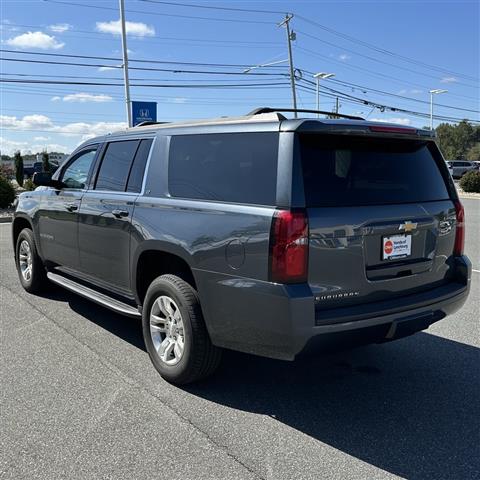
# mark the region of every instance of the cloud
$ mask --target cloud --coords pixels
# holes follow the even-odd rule
[[[346,61],[350,59],[352,57],[348,55],[344,53],[345,54],[342,54],[338,56],[339,60],[344,61]]]
[[[73,26],[67,23],[59,23],[61,24],[57,24],[51,25],[47,28],[51,31],[57,33],[63,33],[71,29],[72,27]]]
[[[0,127],[10,130],[26,131],[37,130],[52,132],[67,136],[79,136],[84,139],[106,134],[118,130],[126,128],[126,122],[101,122],[91,123],[81,122],[71,123],[64,125],[57,125],[47,116],[38,114],[34,114],[18,118],[14,116],[10,116],[0,115]]]
[[[400,95],[405,95],[410,94],[414,95],[424,93],[423,90],[417,89],[403,89],[397,92]]]
[[[111,96],[104,94],[100,94],[78,93],[73,94],[69,94],[63,97],[63,102],[75,102],[84,103],[88,102],[101,103],[110,102],[114,100]],[[57,97],[52,97],[55,98]]]
[[[113,70],[117,69],[114,67],[110,67],[102,66],[104,67],[99,67],[98,70],[100,72]]]
[[[139,37],[150,36],[155,36],[155,31],[154,27],[140,22],[134,22],[126,21],[126,31],[128,35],[141,36]],[[108,33],[116,35],[121,35],[121,27],[120,20],[113,20],[109,22],[96,22],[96,30],[103,33]]]
[[[456,77],[452,76],[448,77],[443,77],[440,81],[441,83],[445,83],[449,84],[450,83],[454,83],[458,82],[458,79]]]
[[[26,148],[28,144],[27,142],[22,142],[11,140],[2,136],[0,136],[0,149],[3,155],[4,154],[10,155],[12,154],[16,151],[18,150],[22,150]]]
[[[392,117],[394,118],[372,118],[371,121],[386,123],[390,123],[408,126],[409,125],[411,124],[411,120],[407,118],[398,118]]]
[[[11,130],[13,135],[24,132],[36,131],[48,132],[50,136],[41,136],[33,137],[31,141],[21,141],[6,137],[0,137],[0,149],[2,153],[11,154],[16,150],[20,150],[24,153],[30,151],[37,152],[42,151],[46,148],[50,151],[71,152],[76,144],[80,143],[90,138],[103,135],[126,128],[126,122],[99,122],[91,123],[83,122],[69,123],[65,125],[60,125],[56,124],[47,116],[38,114],[34,114],[18,118],[14,116],[10,116],[0,115],[0,128],[7,134],[7,130]]]
[[[184,104],[186,103],[188,99],[184,97],[175,97],[168,100],[172,103],[179,104]]]
[[[56,40],[54,36],[51,36],[39,31],[34,32],[28,32],[17,36],[10,39],[6,40],[6,44],[13,47],[22,48],[35,48],[47,50],[50,49],[58,49],[62,48],[65,44]]]
[[[49,117],[42,115],[36,114],[31,115],[27,115],[20,119],[17,119],[17,117],[13,116],[0,115],[0,126],[3,128],[20,130],[43,129],[41,130],[53,128],[53,124]]]
[[[81,136],[81,140],[84,140],[116,131],[126,128],[126,122],[97,122],[92,124],[84,122],[75,122],[77,123],[72,123],[62,126],[55,126],[53,130],[56,132],[66,136]]]
[[[61,97],[59,96],[55,96],[51,98],[51,102],[52,101],[56,102],[61,100]]]
[[[38,145],[34,144],[30,146],[29,147],[30,150],[34,152],[46,151],[49,152],[70,153],[73,149],[72,148],[67,146],[55,143],[51,143],[49,144],[42,144]]]

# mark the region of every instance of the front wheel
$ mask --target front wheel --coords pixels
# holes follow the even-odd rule
[[[24,228],[20,233],[17,239],[15,255],[17,269],[20,281],[24,289],[30,293],[36,293],[42,290],[48,282],[45,269],[42,261],[38,254],[32,229]]]
[[[175,275],[162,275],[153,281],[147,291],[142,314],[143,334],[146,347],[153,364],[162,377],[173,384],[187,384],[204,378],[212,374],[219,365],[222,351],[211,343],[203,318],[197,293],[191,285]]]

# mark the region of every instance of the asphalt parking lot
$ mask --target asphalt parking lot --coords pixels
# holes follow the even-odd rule
[[[373,479],[396,478],[423,479],[480,479],[480,201],[463,199],[467,218],[466,251],[474,266],[471,295],[463,310],[414,336],[388,344],[364,347],[348,352],[290,363],[269,360],[230,352],[226,354],[220,371],[209,382],[179,390],[163,381],[151,365],[143,346],[140,323],[120,316],[55,287],[44,297],[31,296],[22,290],[13,265],[9,225],[0,225],[0,479],[229,479]]]

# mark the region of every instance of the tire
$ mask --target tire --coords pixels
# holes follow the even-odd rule
[[[147,291],[142,311],[142,325],[144,339],[147,351],[154,366],[164,379],[172,384],[183,385],[206,378],[214,372],[220,363],[221,355],[221,349],[212,344],[206,328],[200,306],[198,295],[191,285],[175,275],[168,274],[156,278],[150,285]]]
[[[31,229],[25,228],[20,233],[17,239],[16,245],[15,256],[16,266],[20,281],[24,289],[30,293],[37,293],[44,290],[48,282],[45,268],[41,259],[38,254],[33,233]]]

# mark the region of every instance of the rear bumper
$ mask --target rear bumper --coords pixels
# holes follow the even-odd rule
[[[282,285],[242,278],[237,278],[209,272],[196,271],[195,275],[206,322],[213,343],[218,346],[278,359],[293,360],[298,354],[315,350],[327,350],[338,345],[352,345],[394,340],[428,328],[431,324],[460,309],[466,301],[470,289],[471,264],[467,257],[456,258],[455,278],[447,284],[415,295],[406,296],[387,302],[378,302],[360,306],[330,310],[327,316],[315,311],[314,297],[308,285]]]

